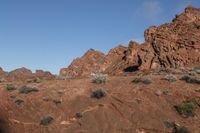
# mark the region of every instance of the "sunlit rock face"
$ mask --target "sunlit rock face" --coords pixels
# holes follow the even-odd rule
[[[82,57],[74,60],[68,68],[64,68],[60,70],[60,75],[68,75],[74,77],[82,76],[86,76],[94,72],[103,72],[112,75],[122,74],[124,72],[131,72],[139,70],[144,70],[164,68],[168,68],[189,67],[197,65],[200,63],[200,9],[188,6],[182,14],[178,15],[173,19],[171,23],[167,23],[159,26],[152,26],[144,32],[145,41],[143,44],[139,44],[133,41],[130,41],[128,47],[121,46],[121,45],[113,49],[106,55],[105,55],[98,51],[90,50]]]

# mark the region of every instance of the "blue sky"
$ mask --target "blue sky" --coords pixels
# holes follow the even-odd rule
[[[37,69],[42,69],[50,71],[53,73],[58,73],[60,68],[68,66],[73,59],[82,55],[90,48],[103,51],[105,54],[109,49],[121,44],[127,45],[130,40],[135,40],[141,42],[143,41],[143,34],[145,29],[152,25],[159,25],[166,22],[170,22],[175,15],[183,11],[184,7],[187,5],[192,5],[196,7],[200,7],[200,3],[196,0],[0,0],[0,66],[5,70],[9,71],[23,66],[29,68],[34,71]]]

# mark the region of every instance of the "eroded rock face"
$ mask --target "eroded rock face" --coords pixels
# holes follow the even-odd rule
[[[65,76],[76,77],[80,76],[84,76],[88,75],[93,72],[99,72],[104,71],[105,68],[108,62],[107,63],[106,58],[104,54],[98,51],[96,51],[92,49],[91,49],[87,51],[85,55],[84,55],[80,58],[75,59],[70,66],[66,69],[65,68],[60,70],[60,75]]]
[[[88,50],[85,55],[80,58],[75,59],[72,63],[68,68],[64,68],[60,70],[60,75],[65,76],[73,77],[88,76],[92,73],[104,72],[111,67],[115,65],[114,64],[120,61],[121,61],[124,56],[124,52],[125,52],[127,48],[124,46],[120,45],[115,48],[111,49],[107,55],[104,54],[98,51],[96,51],[92,49]]]
[[[24,67],[20,68],[19,68],[8,73],[7,79],[12,81],[19,80],[25,80],[29,78],[32,78],[33,76],[33,75],[32,71]]]
[[[10,72],[6,72],[2,70],[4,69],[0,68],[0,78],[5,80],[6,81],[26,81],[28,79],[36,78],[36,77],[40,79],[46,79],[48,80],[55,79],[55,75],[54,75],[47,71],[40,70],[36,70],[35,74],[34,72],[33,74],[32,71],[24,67],[20,68],[14,70]]]
[[[60,75],[69,75],[73,77],[84,76],[93,72],[98,71],[104,72],[113,75],[120,74],[124,72],[130,72],[138,70],[166,68],[190,67],[200,64],[200,9],[195,8],[188,6],[185,10],[185,12],[179,15],[176,15],[176,17],[171,23],[167,23],[157,27],[153,26],[146,30],[144,34],[145,39],[144,43],[140,45],[133,41],[130,42],[128,47],[120,46],[111,50],[107,55],[97,52],[88,52],[81,58],[77,59],[67,68],[62,69]]]
[[[47,71],[40,70],[36,70],[36,73],[35,71],[34,76],[39,78],[42,79],[55,79],[55,75],[54,75]]]
[[[164,24],[158,27],[152,27],[149,29],[145,31],[145,39],[146,43],[152,47],[154,55],[152,59],[149,60],[153,60],[152,61],[150,68],[153,66],[152,64],[157,64],[157,67],[174,68],[182,67],[185,66],[189,66],[197,64],[200,62],[200,27],[199,29],[200,21],[200,10],[195,8],[189,7],[185,8],[185,12],[181,14],[176,16],[176,18],[172,21],[173,22],[168,24]],[[146,66],[146,63],[143,63],[144,66]]]
[[[0,66],[0,76],[2,77],[6,76],[7,72],[5,72]]]

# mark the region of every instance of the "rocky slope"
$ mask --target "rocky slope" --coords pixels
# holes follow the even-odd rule
[[[24,67],[20,68],[14,70],[10,72],[5,72],[1,67],[0,70],[0,79],[3,81],[25,81],[29,79],[37,78],[42,79],[54,79],[55,77],[55,75],[54,75],[49,72],[41,70],[36,70],[36,72],[34,73],[30,70]]]
[[[120,74],[126,72],[130,72],[138,70],[143,70],[165,68],[169,68],[188,67],[192,66],[199,65],[200,61],[200,9],[188,6],[182,14],[176,16],[171,23],[167,23],[160,26],[153,26],[146,30],[144,34],[145,42],[141,45],[133,41],[129,43],[128,47],[119,46],[110,51],[108,55],[105,55],[99,52],[95,52],[94,50],[90,50],[82,57],[73,61],[73,63],[67,68],[65,68],[60,71],[60,75],[67,75],[73,77],[83,76],[87,76],[93,72],[102,72],[113,75]]]
[[[179,80],[171,82],[163,79],[165,75],[160,73],[155,75],[154,73],[148,74],[143,73],[139,72],[134,76],[121,76],[109,77],[109,81],[105,84],[93,84],[89,78],[62,80],[46,80],[40,83],[31,83],[27,84],[28,87],[37,88],[37,91],[26,93],[20,93],[20,87],[25,85],[22,83],[12,83],[13,85],[18,86],[16,90],[7,90],[5,84],[0,84],[0,130],[3,133],[190,133],[188,132],[172,132],[173,128],[173,123],[187,128],[193,133],[199,133],[200,129],[199,125],[200,121],[198,114],[200,113],[199,100],[199,84],[186,83],[185,81]],[[192,103],[199,104],[192,111],[194,111],[195,115],[191,115],[192,112],[188,112],[189,117],[184,117],[175,110],[175,105],[179,105],[187,101],[190,98]],[[106,94],[105,97],[97,98],[91,96],[94,91],[99,88],[104,90]],[[152,82],[136,83],[131,83],[133,79],[138,78],[138,76],[142,79],[148,79]],[[182,74],[180,75],[176,75],[178,79],[183,76]],[[44,119],[43,123],[40,122]]]

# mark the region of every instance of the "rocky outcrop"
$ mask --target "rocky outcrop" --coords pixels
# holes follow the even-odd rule
[[[111,49],[107,55],[104,54],[98,51],[96,51],[92,49],[88,50],[85,55],[80,58],[75,59],[72,63],[68,68],[64,68],[60,70],[60,75],[65,76],[73,77],[88,76],[92,73],[97,73],[102,72],[102,73],[106,71],[110,67],[120,61],[121,61],[124,55],[125,50],[128,49],[124,46],[120,45],[115,48]]]
[[[2,77],[6,76],[7,72],[5,72],[0,66],[0,77]]]
[[[29,78],[32,78],[33,76],[33,75],[32,71],[24,67],[20,68],[19,68],[8,73],[7,79],[11,81],[25,80]]]
[[[26,81],[28,79],[36,78],[43,79],[52,80],[50,79],[55,79],[55,75],[54,75],[47,71],[40,70],[36,70],[35,74],[34,72],[33,74],[32,71],[24,67],[20,68],[14,70],[10,72],[6,72],[2,70],[4,69],[0,68],[0,79],[4,79],[6,81]]]
[[[154,50],[148,51],[154,53],[153,57],[149,56],[148,60],[151,60],[151,63],[147,62],[143,62],[141,69],[142,68],[156,68],[160,67],[169,68],[175,68],[187,66],[192,66],[200,63],[200,27],[199,29],[200,23],[200,9],[197,9],[189,6],[185,10],[185,12],[181,14],[176,16],[176,17],[172,22],[172,23],[165,24],[158,27],[152,27],[145,31],[145,40],[147,44],[151,46]],[[139,54],[142,55],[142,51],[139,51]]]
[[[72,63],[68,68],[61,69],[60,74],[60,75],[65,76],[75,77],[88,75],[89,74],[93,72],[97,72],[104,71],[107,64],[106,58],[104,54],[98,51],[96,51],[92,49],[91,49],[87,51],[85,55],[84,55],[80,58],[75,59]]]
[[[42,79],[46,79],[50,80],[51,79],[55,79],[55,75],[54,75],[47,71],[40,70],[36,70],[36,72],[34,74],[35,77]]]
[[[182,14],[176,16],[171,23],[167,23],[157,27],[153,26],[146,30],[144,34],[145,42],[141,45],[133,41],[129,43],[128,47],[120,46],[113,49],[106,55],[99,52],[89,50],[83,57],[78,59],[74,60],[72,64],[67,68],[62,69],[60,73],[62,75],[69,75],[73,77],[84,76],[88,75],[94,72],[98,71],[113,75],[120,74],[124,72],[132,72],[138,70],[144,70],[164,68],[192,67],[200,64],[200,9],[188,6]]]

